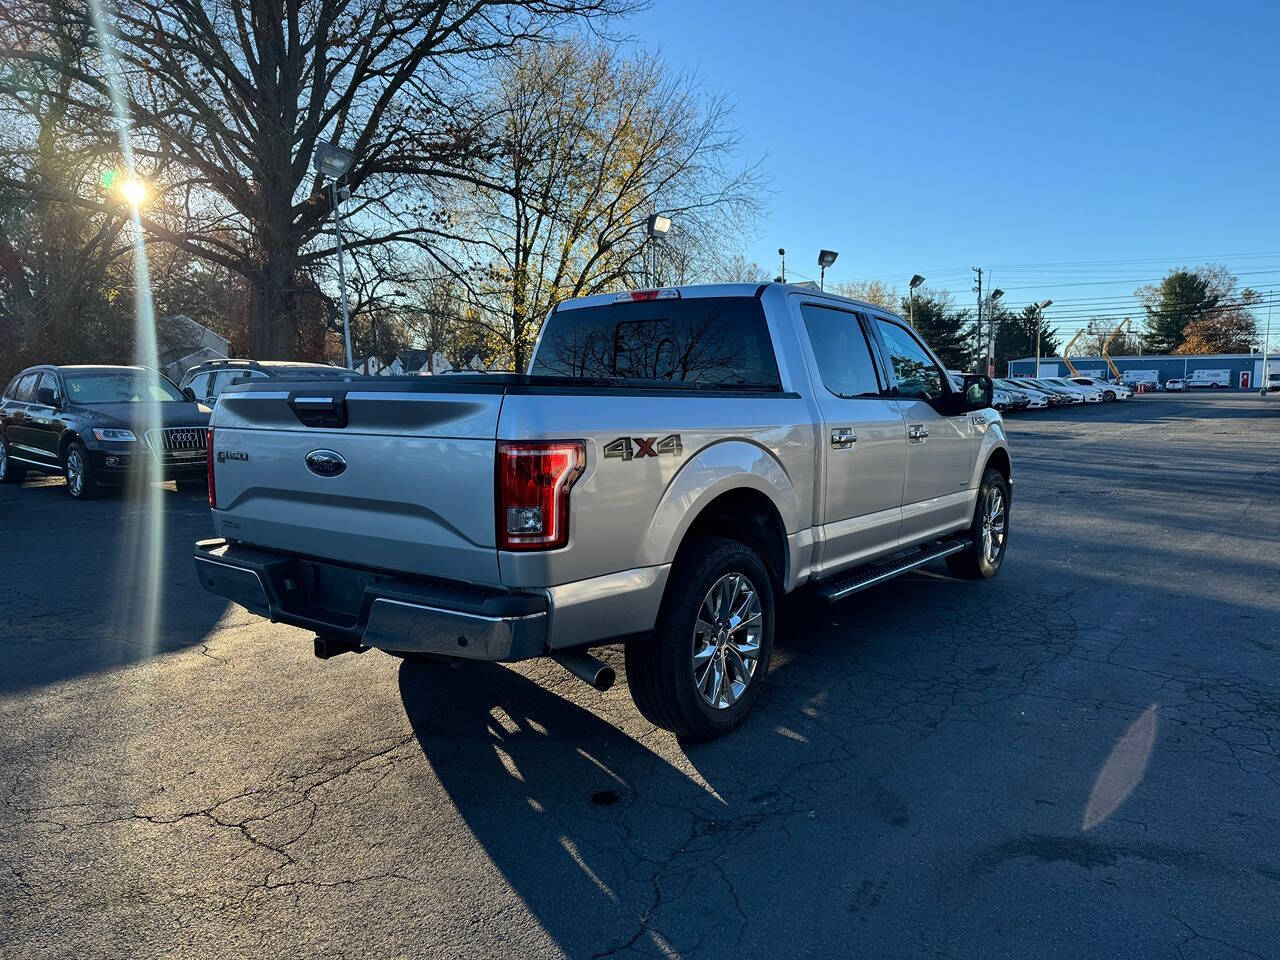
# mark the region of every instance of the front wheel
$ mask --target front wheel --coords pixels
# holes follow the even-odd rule
[[[998,470],[990,467],[984,471],[972,523],[967,535],[969,543],[966,549],[947,557],[946,562],[954,575],[970,579],[983,579],[995,576],[1002,564],[1008,545],[1010,490],[1008,482]]]
[[[73,440],[68,446],[63,456],[63,465],[67,492],[72,498],[80,500],[97,498],[103,492],[96,482],[87,449],[80,440]]]
[[[1104,401],[1114,401],[1116,398],[1116,394],[1112,391],[1105,391],[1104,394]]]
[[[694,542],[672,570],[660,619],[652,636],[627,644],[625,661],[628,685],[638,709],[650,722],[688,738],[707,739],[728,733],[743,721],[757,699],[770,662],[773,644],[775,601],[770,575],[756,552],[737,541],[707,537]]]

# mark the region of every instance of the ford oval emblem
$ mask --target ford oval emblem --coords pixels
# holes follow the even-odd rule
[[[347,466],[345,459],[337,452],[325,449],[313,451],[307,455],[305,462],[308,469],[317,476],[326,477],[335,477],[343,473]]]

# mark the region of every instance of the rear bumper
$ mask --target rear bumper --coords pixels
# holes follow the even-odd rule
[[[216,539],[195,544],[194,562],[202,587],[261,616],[316,632],[323,637],[390,651],[437,654],[488,661],[517,661],[542,655],[548,647],[548,596],[544,593],[510,593],[441,582],[402,579],[298,558]]]

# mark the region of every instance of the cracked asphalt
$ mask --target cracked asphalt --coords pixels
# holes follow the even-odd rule
[[[622,683],[599,695],[551,664],[450,667],[403,662],[375,651],[318,662],[305,632],[270,624],[201,592],[191,570],[190,543],[210,533],[203,502],[165,489],[161,531],[141,500],[70,501],[56,479],[0,489],[0,951],[13,957],[939,957],[1272,957],[1280,946],[1280,399],[1167,395],[1010,421],[1016,476],[1011,545],[1004,571],[990,583],[955,582],[939,564],[827,608],[803,594],[786,602],[766,694],[743,730],[717,743],[688,745],[644,723]]]

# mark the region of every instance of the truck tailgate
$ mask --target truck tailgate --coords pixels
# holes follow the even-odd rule
[[[213,415],[216,503],[213,523],[220,536],[243,543],[360,566],[494,585],[499,584],[494,522],[494,440],[504,391],[500,384],[398,384],[357,381],[343,384],[255,383],[224,393]]]

